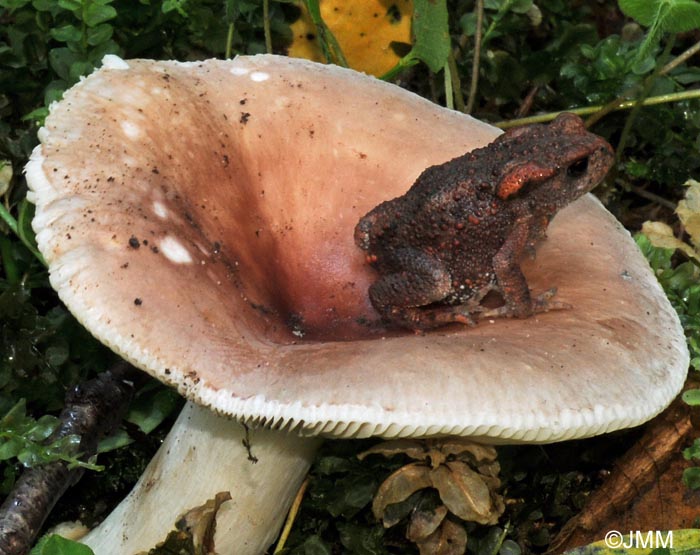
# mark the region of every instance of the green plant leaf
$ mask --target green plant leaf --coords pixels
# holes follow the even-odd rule
[[[150,433],[166,418],[177,410],[182,405],[182,397],[173,389],[164,387],[158,382],[154,382],[154,386],[150,388],[144,388],[133,402],[127,415],[126,420],[138,426],[141,431],[146,434]]]
[[[683,401],[687,403],[688,405],[693,406],[700,406],[700,389],[690,389],[683,392],[682,397]]]
[[[87,41],[89,45],[94,46],[102,43],[108,40],[112,37],[113,33],[113,28],[111,24],[104,23],[94,27],[88,29],[87,34]]]
[[[78,54],[65,47],[51,49],[49,52],[49,63],[58,76],[62,79],[69,82],[73,82],[70,71],[72,64],[78,61],[79,57]]]
[[[626,15],[634,19],[643,26],[650,26],[658,16],[660,5],[666,0],[618,0],[618,4],[622,12]]]
[[[656,48],[660,41],[663,33],[680,33],[700,28],[700,3],[696,0],[619,0],[619,6],[623,12],[637,21],[642,25],[649,27],[647,34],[638,51],[635,66],[639,66],[640,62],[646,58]],[[637,67],[638,72],[642,71],[642,67]]]
[[[94,27],[111,19],[117,16],[117,12],[114,7],[107,5],[102,5],[95,3],[90,4],[85,12],[84,21],[89,27]]]
[[[96,2],[90,4],[84,13],[84,22],[90,27],[96,27],[101,24],[114,18],[117,16],[117,12],[115,8],[109,5]]]
[[[58,5],[65,10],[74,12],[78,11],[82,9],[83,3],[81,0],[58,0]]]
[[[683,483],[689,488],[695,490],[700,489],[700,467],[691,467],[684,469],[682,477]]]
[[[686,460],[690,460],[694,458],[696,459],[700,459],[700,438],[696,438],[691,446],[683,450],[683,455]]]
[[[41,538],[35,547],[31,551],[29,555],[94,555],[94,553],[88,546],[62,537],[56,534],[52,534]]]
[[[54,28],[50,30],[50,35],[58,41],[63,42],[79,42],[82,38],[82,32],[79,28],[72,24],[68,24],[63,26]]]
[[[450,43],[448,20],[448,14],[445,0],[414,0],[413,32],[415,36],[415,43],[407,58],[417,58],[424,62],[434,73],[443,68],[449,55]]]
[[[23,7],[28,4],[30,0],[0,0],[0,6],[12,11],[13,10],[19,9]]]
[[[318,535],[312,535],[307,537],[301,545],[291,551],[291,555],[333,555],[330,549]]]
[[[340,534],[340,540],[344,547],[348,549],[353,555],[384,555],[387,553],[384,547],[384,531],[382,527],[376,526],[372,528],[368,528],[348,523],[338,523],[337,527]]]
[[[661,31],[673,33],[685,32],[700,27],[700,3],[696,0],[620,0],[619,5],[624,14],[634,19],[642,25],[649,27],[659,26]]]
[[[169,13],[173,11],[177,11],[179,15],[186,18],[189,16],[185,9],[185,5],[187,4],[187,0],[164,0],[162,4],[162,12],[165,14]]]

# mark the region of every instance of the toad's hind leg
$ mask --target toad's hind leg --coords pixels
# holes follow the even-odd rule
[[[369,287],[369,297],[375,309],[386,319],[401,324],[406,316],[415,309],[444,299],[451,291],[451,275],[440,260],[420,250],[407,248],[398,250],[391,253],[391,260],[384,260],[385,264],[398,270],[384,275]]]

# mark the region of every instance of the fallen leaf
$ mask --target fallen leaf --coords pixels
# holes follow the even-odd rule
[[[691,241],[696,248],[700,246],[700,183],[694,180],[688,180],[685,184],[688,188],[685,194],[685,199],[679,202],[676,211],[680,219],[684,226],[686,232],[690,235]]]
[[[446,518],[436,531],[423,541],[417,543],[420,555],[462,555],[466,552],[467,540],[467,534],[464,528],[460,525]]]
[[[442,523],[447,515],[448,511],[443,504],[433,511],[423,510],[416,510],[411,517],[406,533],[406,538],[415,543],[426,540],[432,534],[433,534]]]
[[[698,255],[690,245],[676,238],[671,227],[664,223],[647,221],[642,225],[642,233],[648,237],[653,246],[660,248],[679,249],[691,258],[698,259]]]
[[[424,442],[410,439],[401,439],[382,442],[356,455],[359,460],[363,460],[366,456],[373,454],[379,454],[389,458],[398,455],[405,455],[417,460],[423,460],[426,456],[427,451]]]
[[[373,513],[375,517],[382,520],[385,527],[389,527],[396,523],[390,523],[384,520],[386,507],[391,504],[402,502],[415,492],[428,487],[432,486],[430,475],[430,468],[420,463],[412,463],[401,468],[390,475],[380,486],[375,496],[372,506]]]
[[[223,503],[231,499],[230,492],[219,492],[214,498],[207,501],[202,505],[193,508],[177,519],[174,530],[169,533],[165,540],[149,551],[147,555],[216,555],[214,540],[216,525],[216,514]]]
[[[490,489],[483,476],[469,467],[466,463],[459,461],[451,461],[430,471],[430,477],[433,485],[438,491],[442,501],[452,514],[464,520],[485,524],[495,524],[502,511],[503,503],[494,502]]]

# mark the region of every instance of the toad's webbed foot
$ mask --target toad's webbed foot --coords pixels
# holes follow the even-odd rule
[[[557,288],[552,288],[532,299],[529,306],[505,305],[495,308],[482,311],[481,316],[486,318],[505,317],[509,317],[526,318],[535,314],[556,310],[565,310],[573,308],[570,304],[562,301],[552,300],[556,294]]]
[[[477,322],[478,313],[482,308],[471,304],[460,305],[433,307],[428,308],[424,307],[395,308],[387,315],[387,319],[396,324],[406,328],[412,329],[416,332],[420,332],[449,324],[456,323],[471,326],[475,326]]]

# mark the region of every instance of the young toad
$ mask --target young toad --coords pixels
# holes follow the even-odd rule
[[[586,130],[580,117],[564,112],[548,125],[535,124],[510,130],[485,147],[425,170],[405,195],[380,204],[361,219],[355,229],[355,243],[367,253],[367,260],[381,276],[369,287],[369,297],[374,307],[387,323],[419,330],[454,322],[473,324],[478,316],[509,316],[521,318],[567,305],[551,300],[555,289],[533,298],[519,264],[525,254],[534,254],[535,244],[545,236],[545,229],[556,212],[590,190],[602,180],[613,162],[613,150],[607,142]],[[491,290],[499,293],[503,300],[502,306],[488,309],[480,303]]]

